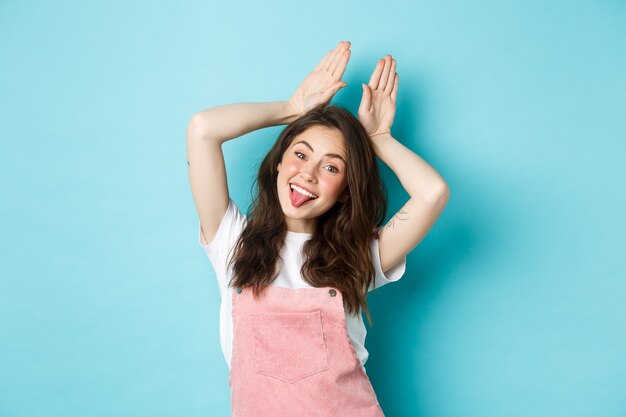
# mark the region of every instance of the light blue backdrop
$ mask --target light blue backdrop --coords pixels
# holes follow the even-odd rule
[[[387,416],[470,417],[616,417],[626,415],[626,343],[625,220],[626,3],[619,1],[491,1],[290,2],[68,2],[4,1],[0,3],[0,161],[2,193],[0,211],[0,417],[229,416],[228,372],[218,341],[219,296],[210,263],[197,243],[197,218],[188,181],[185,135],[190,115],[208,107],[234,102],[286,100],[324,54],[342,40],[352,41],[352,56],[344,79],[349,85],[332,100],[356,113],[362,89],[379,57],[392,53],[401,76],[394,136],[433,165],[451,186],[451,201],[431,232],[408,258],[407,275],[370,296],[374,325],[368,332],[368,373]],[[243,209],[250,203],[250,185],[262,156],[283,127],[272,127],[224,144],[231,195]],[[408,197],[390,169],[381,166],[390,194],[389,218]]]

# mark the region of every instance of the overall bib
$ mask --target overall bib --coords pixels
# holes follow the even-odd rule
[[[330,287],[293,289],[273,286],[269,286],[258,300],[254,298],[251,288],[233,288],[232,308],[233,320],[233,345],[229,383],[231,390],[231,411],[233,417],[384,417],[371,382],[362,367],[348,336],[342,294],[339,290]]]

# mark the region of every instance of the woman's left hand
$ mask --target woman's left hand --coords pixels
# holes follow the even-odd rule
[[[324,103],[328,103],[336,92],[348,84],[340,80],[343,74],[350,56],[350,41],[344,41],[339,43],[335,49],[327,53],[317,66],[304,80],[289,100],[290,105],[294,108],[299,116],[320,104]]]
[[[398,75],[396,72],[396,60],[392,59],[391,55],[387,55],[384,60],[380,59],[377,64],[371,77],[368,85],[363,84],[363,93],[361,102],[358,111],[359,120],[364,127],[368,135],[390,132],[394,120],[396,109],[396,100],[398,88]]]

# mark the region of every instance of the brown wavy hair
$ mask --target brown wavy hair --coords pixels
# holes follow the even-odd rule
[[[375,272],[370,250],[371,239],[379,236],[378,230],[386,217],[387,191],[378,171],[375,152],[364,128],[349,110],[334,105],[318,105],[287,125],[261,163],[257,177],[253,183],[253,200],[246,215],[248,222],[233,249],[235,253],[228,264],[234,267],[230,287],[251,287],[256,298],[275,280],[278,273],[277,265],[287,232],[287,228],[277,192],[277,166],[295,137],[310,127],[317,125],[338,129],[344,137],[347,155],[346,166],[347,186],[350,196],[345,203],[339,201],[330,209],[318,218],[316,228],[310,239],[303,244],[303,263],[301,270],[303,280],[313,287],[334,287],[342,292],[346,309],[350,314],[357,314],[361,305],[372,325],[366,298],[368,289],[373,282]]]

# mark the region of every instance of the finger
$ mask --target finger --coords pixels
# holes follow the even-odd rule
[[[370,111],[372,108],[372,90],[366,85],[363,91],[364,96],[362,97],[366,100],[364,100],[365,106],[364,105],[365,110]]]
[[[363,91],[361,103],[359,107],[359,111],[369,112],[371,105],[371,94],[368,86],[363,84],[362,87]]]
[[[398,90],[399,76],[397,72],[395,75],[395,79],[394,83],[393,88],[391,91],[391,97],[394,102],[396,101],[397,94]]]
[[[381,74],[384,66],[384,61],[381,59],[379,59],[372,75],[368,84],[371,89],[375,90],[378,88],[380,77]]]
[[[384,90],[385,87],[387,83],[389,76],[391,64],[391,58],[389,54],[387,54],[384,61],[384,66],[379,83],[379,89]]]
[[[332,71],[332,66],[338,53],[339,53],[342,48],[343,42],[340,42],[331,52],[329,57],[324,68],[324,70],[328,71]]]
[[[342,77],[346,67],[349,59],[351,55],[351,51],[348,49],[343,52],[337,66],[334,70],[332,74],[334,78],[339,79]]]
[[[346,40],[337,51],[329,67],[329,73],[334,74],[340,62],[344,59],[346,51],[350,46],[350,43]]]
[[[325,91],[322,96],[324,102],[331,100],[338,90],[345,86],[345,83],[341,82],[335,84]]]
[[[319,64],[315,67],[314,71],[318,71],[323,69],[326,68],[328,61],[329,58],[332,53],[332,51],[329,51],[322,59]]]
[[[387,92],[391,91],[392,88],[395,81],[396,67],[396,60],[392,58],[391,65],[391,66],[388,80],[384,89]]]
[[[316,70],[320,70],[324,69],[325,70],[329,64],[330,60],[333,55],[333,54],[339,45],[341,45],[341,41],[335,49],[328,51],[326,55],[323,58],[315,69]]]

